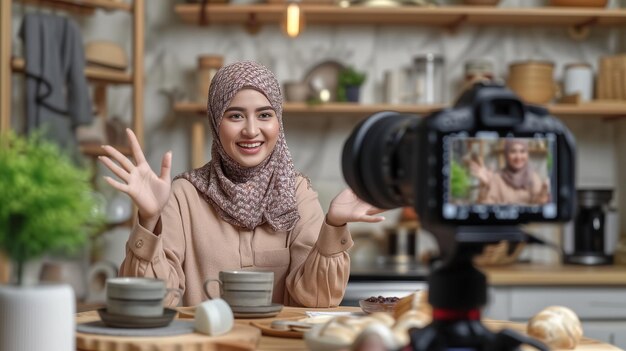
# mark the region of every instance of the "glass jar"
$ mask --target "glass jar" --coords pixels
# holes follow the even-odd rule
[[[416,104],[437,104],[444,103],[445,99],[444,98],[445,93],[444,88],[444,58],[440,55],[430,53],[425,55],[416,57],[414,60],[415,73],[416,91]]]
[[[570,63],[565,66],[565,70],[563,82],[564,94],[567,95],[579,94],[580,101],[589,101],[593,99],[594,76],[592,66],[587,63]]]
[[[222,67],[223,63],[223,57],[215,55],[203,55],[198,57],[198,71],[197,90],[198,94],[197,97],[197,101],[206,104],[208,99],[208,93],[211,81],[218,70]]]

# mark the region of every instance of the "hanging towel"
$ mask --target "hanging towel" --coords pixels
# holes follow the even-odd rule
[[[77,126],[91,123],[93,119],[91,102],[87,83],[84,73],[85,62],[83,44],[79,29],[75,22],[68,18],[46,14],[27,14],[24,18],[20,34],[24,43],[26,83],[26,132],[31,132],[37,128],[45,126],[46,137],[58,143],[61,148],[73,154],[76,149],[76,139],[74,131]]]

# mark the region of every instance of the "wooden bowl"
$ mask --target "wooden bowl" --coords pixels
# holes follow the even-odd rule
[[[94,42],[87,43],[85,47],[85,56],[87,64],[92,65],[121,70],[125,70],[128,66],[127,56],[123,49],[116,43],[108,41],[92,41]]]

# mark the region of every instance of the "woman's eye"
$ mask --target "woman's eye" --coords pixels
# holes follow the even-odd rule
[[[243,119],[243,116],[240,114],[231,114],[233,115],[229,115],[228,118],[232,120],[238,120]]]
[[[268,119],[274,116],[272,114],[268,112],[264,112],[259,115],[259,118],[264,119]]]

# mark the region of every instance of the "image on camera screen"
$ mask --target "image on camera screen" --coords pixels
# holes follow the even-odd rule
[[[546,219],[555,218],[557,214],[553,193],[555,187],[556,171],[554,166],[556,162],[554,149],[556,137],[551,133],[537,134],[529,137],[509,136],[502,137],[496,133],[480,132],[473,137],[463,133],[446,135],[443,140],[443,193],[444,197],[442,214],[445,219],[463,220],[474,214],[484,220],[493,215],[496,219],[516,220],[521,215]]]

